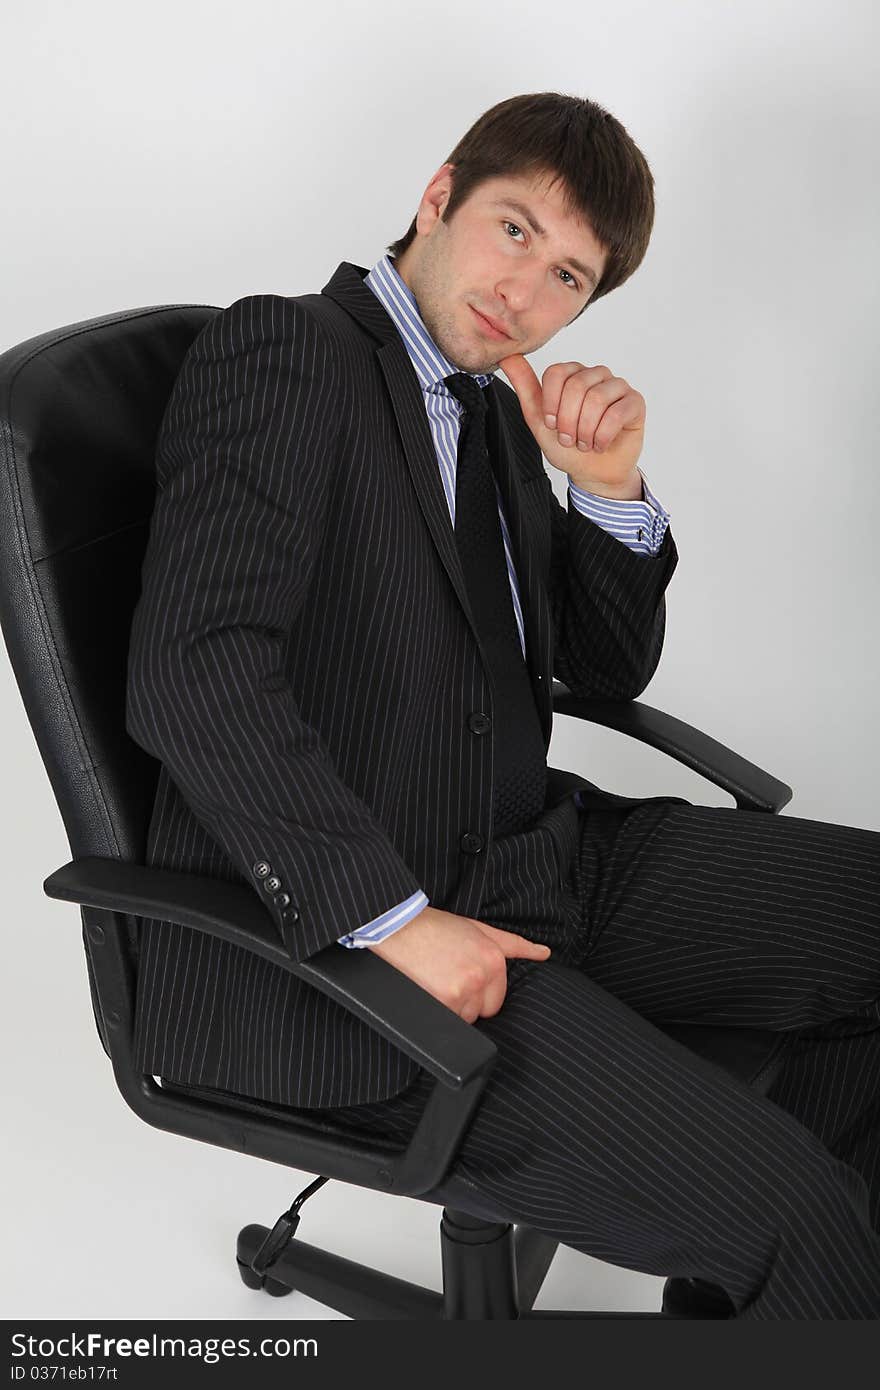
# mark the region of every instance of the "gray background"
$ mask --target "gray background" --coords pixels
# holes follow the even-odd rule
[[[278,3],[154,3],[147,9],[90,2],[19,5],[4,17],[4,198],[0,349],[54,327],[133,307],[176,302],[230,303],[244,294],[318,292],[343,258],[369,267],[407,227],[429,179],[470,124],[499,99],[547,89],[591,97],[615,113],[647,155],[656,180],[657,217],[649,253],[635,276],[530,359],[539,375],[554,360],[605,363],[647,398],[644,474],[670,513],[681,562],[669,588],[666,650],[643,699],[698,726],[794,786],[785,814],[878,829],[877,610],[879,508],[877,367],[878,43],[871,3],[740,0],[735,4],[558,1],[554,8],[511,0],[503,6],[324,3],[313,14]],[[233,1266],[235,1233],[250,1220],[270,1225],[312,1176],[151,1129],[119,1097],[92,1019],[77,909],[45,898],[41,882],[71,854],[4,649],[0,663],[4,779],[0,848],[7,937],[2,1006],[6,1103],[4,1312],[7,1318],[338,1317],[309,1299],[272,1300],[244,1289]],[[305,1205],[301,1236],[439,1290],[438,1207],[332,1182]],[[720,807],[733,798],[651,750],[559,716],[549,759],[628,795],[671,793]],[[536,1307],[656,1309],[663,1280],[606,1264],[561,1247]],[[561,499],[565,478],[548,467]]]

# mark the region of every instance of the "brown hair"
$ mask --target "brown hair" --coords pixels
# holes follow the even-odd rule
[[[441,218],[446,224],[477,187],[490,178],[508,174],[534,178],[548,175],[562,182],[564,212],[586,221],[607,253],[607,263],[595,289],[580,312],[623,283],[636,271],[646,252],[654,220],[653,177],[646,159],[618,119],[593,101],[556,92],[519,95],[497,103],[477,119],[444,162],[453,164],[451,193]],[[406,234],[385,248],[392,257],[401,256],[416,236],[415,216]]]

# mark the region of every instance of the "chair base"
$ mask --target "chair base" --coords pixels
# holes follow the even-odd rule
[[[277,1296],[296,1290],[353,1319],[406,1320],[516,1320],[528,1318],[590,1318],[725,1317],[731,1314],[701,1304],[700,1292],[714,1287],[698,1280],[703,1289],[685,1289],[691,1280],[669,1279],[664,1287],[664,1307],[658,1312],[533,1311],[533,1305],[559,1244],[533,1228],[497,1222],[445,1207],[440,1222],[443,1289],[441,1294],[293,1238],[264,1276],[255,1275],[250,1265],[269,1233],[269,1228],[255,1224],[244,1227],[237,1237],[237,1259],[242,1279],[250,1286]]]

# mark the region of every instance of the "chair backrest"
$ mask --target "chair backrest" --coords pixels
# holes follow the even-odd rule
[[[64,823],[73,859],[93,855],[143,863],[159,766],[125,731],[125,694],[130,627],[141,588],[141,573],[155,493],[155,446],[168,398],[189,346],[219,309],[204,305],[168,305],[119,312],[48,331],[0,354],[0,438],[4,465],[0,493],[0,623],[10,660]],[[84,939],[97,1026],[106,1050],[85,930]],[[136,955],[132,923],[128,947]]]

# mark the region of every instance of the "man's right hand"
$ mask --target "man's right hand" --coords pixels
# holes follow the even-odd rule
[[[507,991],[506,957],[546,960],[551,948],[509,931],[499,929],[475,919],[428,906],[402,927],[381,941],[366,948],[388,961],[469,1023],[480,1017],[491,1017],[500,1010]]]

